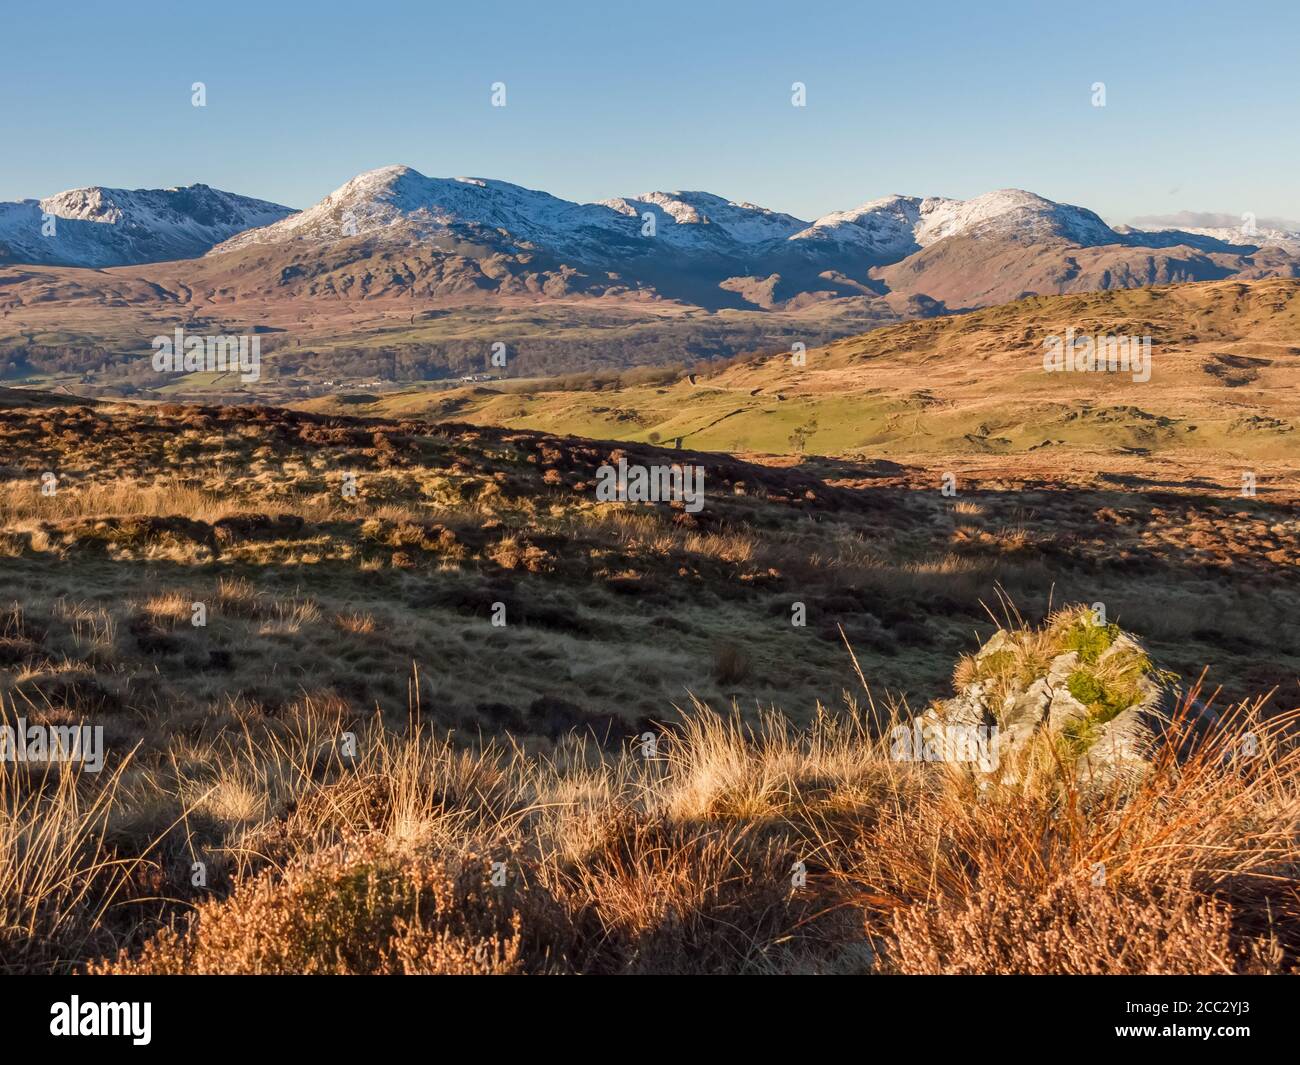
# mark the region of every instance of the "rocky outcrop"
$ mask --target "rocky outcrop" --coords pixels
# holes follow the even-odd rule
[[[1156,669],[1141,643],[1115,626],[1099,623],[1090,610],[1072,610],[1054,616],[1043,630],[999,630],[973,655],[962,659],[955,672],[956,694],[929,707],[919,718],[920,734],[946,737],[947,750],[958,749],[951,735],[975,730],[983,740],[986,757],[966,760],[974,772],[1005,784],[1016,784],[1035,761],[1062,765],[1081,789],[1092,791],[1133,784],[1145,774],[1166,734],[1178,701],[1172,677]]]

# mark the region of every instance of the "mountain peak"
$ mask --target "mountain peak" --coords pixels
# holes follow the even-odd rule
[[[619,286],[650,278],[657,291],[673,288],[665,269],[696,297],[736,278],[778,276],[785,292],[830,284],[840,294],[862,291],[866,270],[895,264],[949,238],[1073,247],[1170,247],[1179,242],[1222,251],[1232,234],[1116,232],[1093,212],[1019,188],[1001,188],[965,200],[893,193],[809,221],[755,204],[698,189],[658,191],[582,204],[504,181],[472,176],[434,178],[399,162],[360,172],[303,212],[195,184],[164,189],[131,191],[100,186],[68,190],[44,199],[0,205],[0,260],[85,266],[111,266],[223,253],[256,245],[323,245],[364,237],[356,256],[369,255],[375,242],[475,260],[504,256],[546,271],[562,267]],[[1257,240],[1295,249],[1294,233],[1269,234]],[[43,215],[55,216],[57,239],[42,235]]]
[[[215,189],[203,183],[160,189],[124,189],[96,186],[70,189],[45,198],[0,204],[0,259],[49,264],[102,267],[195,257],[237,232],[274,223],[292,213],[288,207]],[[54,222],[50,233],[46,215]]]
[[[1083,208],[1056,202],[1023,189],[1008,188],[993,191],[964,201],[939,198],[928,199],[921,204],[922,223],[916,237],[922,247],[951,236],[966,235],[999,236],[1032,241],[1059,240],[1090,246],[1119,242],[1118,236],[1097,214]]]
[[[364,236],[396,242],[484,241],[517,249],[525,245],[544,246],[566,254],[590,250],[593,235],[602,230],[618,240],[631,239],[636,229],[616,211],[602,205],[582,205],[504,181],[474,177],[431,178],[406,165],[395,165],[364,172],[345,183],[312,207],[277,224],[240,234],[214,250],[222,253],[255,244],[273,244],[300,240],[327,241]]]
[[[688,246],[731,242],[742,246],[788,239],[808,225],[804,220],[745,201],[735,201],[703,190],[678,190],[673,192],[656,191],[599,202],[623,214],[640,216],[648,212],[656,217],[659,233],[672,244]]]

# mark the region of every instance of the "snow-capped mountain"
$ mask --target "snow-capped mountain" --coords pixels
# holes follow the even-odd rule
[[[1300,253],[1300,224],[1277,219],[1257,219],[1249,214],[1238,216],[1229,214],[1192,212],[1185,211],[1174,215],[1137,218],[1130,225],[1114,227],[1129,239],[1177,239],[1187,236],[1202,237],[1231,246],[1279,247],[1294,254]]]
[[[287,207],[195,184],[187,187],[152,190],[128,190],[98,187],[74,189],[44,199],[0,203],[0,261],[96,267],[136,264],[198,256],[236,232],[273,223],[293,213]]]
[[[564,254],[581,254],[597,260],[653,250],[642,230],[646,215],[654,216],[653,236],[674,250],[745,254],[795,241],[830,244],[897,259],[952,235],[977,235],[1035,241],[1065,241],[1085,246],[1120,242],[1116,233],[1094,213],[1019,190],[1001,190],[967,200],[890,196],[808,222],[761,206],[700,191],[656,192],[579,204],[505,182],[475,178],[429,178],[407,166],[390,166],[358,175],[312,207],[264,229],[243,232],[213,250],[217,254],[253,245],[305,240],[329,241],[357,235],[405,241],[472,235],[514,239]]]
[[[374,237],[387,242],[415,242],[450,237],[477,239],[517,246],[538,245],[563,253],[585,252],[610,239],[632,239],[637,228],[610,208],[597,205],[583,205],[502,181],[473,178],[429,178],[410,167],[398,165],[361,173],[308,209],[264,228],[241,233],[213,250],[219,254],[255,245],[294,242],[329,242],[355,237]]]
[[[706,192],[653,192],[583,205],[503,181],[469,177],[430,178],[407,166],[384,167],[358,175],[307,210],[268,227],[239,234],[213,250],[218,254],[254,245],[302,241],[330,241],[353,237],[373,237],[387,243],[460,238],[521,247],[525,245],[595,261],[644,254],[655,249],[644,232],[646,215],[654,217],[653,236],[670,247],[687,251],[721,252],[788,239],[809,224],[801,219],[747,203],[730,201]]]
[[[787,239],[809,224],[793,216],[702,192],[652,192],[583,205],[503,181],[471,177],[430,178],[407,166],[397,165],[366,172],[352,179],[311,208],[262,230],[243,233],[226,242],[217,252],[293,240],[334,240],[352,236],[376,236],[389,239],[427,239],[484,229],[563,252],[598,250],[602,240],[620,244],[641,237],[645,215],[654,216],[656,234],[678,248],[715,247],[720,244],[751,245]]]
[[[650,192],[631,197],[604,200],[599,203],[635,220],[639,229],[647,213],[654,217],[657,233],[675,245],[685,248],[726,244],[749,246],[789,239],[809,225],[803,220],[750,203],[734,201],[703,191],[680,191],[676,192]]]
[[[949,237],[972,235],[1032,242],[1064,241],[1086,247],[1119,242],[1115,232],[1099,217],[1086,209],[1054,202],[1022,190],[1009,189],[992,192],[964,201],[939,197],[921,198],[895,195],[868,202],[852,210],[828,214],[792,237],[797,240],[825,240],[899,258]]]
[[[1300,276],[1300,242],[1292,232],[1264,232],[1252,243],[1219,227],[1140,229],[1110,226],[1092,211],[1012,188],[964,199],[891,195],[809,220],[702,191],[651,192],[582,204],[497,179],[428,177],[408,166],[389,166],[360,174],[302,212],[196,185],[180,189],[129,192],[95,188],[0,207],[0,261],[102,266],[191,258],[181,269],[186,286],[236,300],[244,295],[371,299],[388,296],[471,299],[493,294],[543,298],[579,295],[669,299],[706,308],[802,308],[844,298],[859,306],[890,296],[901,306],[966,308],[1026,295],[1240,276]],[[40,232],[53,217],[56,235]]]
[[[792,236],[791,240],[815,243],[824,241],[893,261],[919,249],[917,235],[921,222],[921,208],[924,203],[953,201],[929,200],[899,195],[892,195],[865,203],[854,209],[824,215]]]
[[[921,220],[916,240],[923,248],[952,236],[981,236],[1006,238],[1028,243],[1037,242],[1064,241],[1084,247],[1093,247],[1116,242],[1116,234],[1101,218],[1091,211],[1071,205],[1058,203],[1023,190],[1007,189],[992,192],[966,200],[928,199],[920,207]]]
[[[310,209],[265,227],[240,233],[211,250],[213,257],[254,246],[288,245],[296,256],[308,248],[363,237],[365,247],[427,248],[432,252],[482,258],[484,254],[529,255],[538,254],[595,274],[614,273],[628,281],[653,274],[655,286],[662,291],[667,270],[679,278],[692,271],[716,275],[712,284],[779,275],[800,288],[819,287],[822,275],[857,276],[865,269],[891,264],[950,237],[969,236],[987,240],[1089,247],[1123,243],[1123,239],[1094,213],[1019,190],[1000,190],[964,201],[940,197],[889,196],[809,222],[785,213],[701,191],[651,192],[581,204],[505,182],[478,178],[430,178],[407,166],[389,166],[357,175]]]

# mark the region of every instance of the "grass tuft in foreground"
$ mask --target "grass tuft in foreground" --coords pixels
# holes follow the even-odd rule
[[[417,731],[402,736],[377,724],[363,734],[356,762],[314,762],[312,749],[288,741],[272,753],[235,752],[218,775],[287,782],[276,815],[251,828],[228,856],[233,871],[227,888],[143,941],[137,927],[119,956],[90,965],[95,972],[149,973],[704,972],[1285,973],[1300,961],[1300,754],[1294,741],[1298,712],[1261,719],[1258,703],[1225,711],[1220,728],[1190,744],[1168,743],[1137,787],[1082,803],[1070,773],[1042,771],[991,786],[949,764],[891,761],[888,742],[874,736],[865,711],[821,712],[803,729],[774,714],[752,726],[699,705],[679,731],[617,753],[574,739],[544,757],[497,745],[467,752]],[[59,921],[84,921],[86,943],[104,923],[104,909],[82,898]],[[9,924],[37,920],[41,899],[18,897]],[[107,856],[87,853],[81,869],[98,869]],[[23,833],[9,832],[7,862]]]

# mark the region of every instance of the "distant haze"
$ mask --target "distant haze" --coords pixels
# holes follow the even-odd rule
[[[1242,213],[1182,211],[1173,214],[1140,216],[1130,220],[1130,224],[1138,228],[1205,229],[1226,229],[1240,227],[1243,221]],[[1271,229],[1291,231],[1300,231],[1300,222],[1280,218],[1256,217],[1254,221],[1257,227],[1264,230]]]

